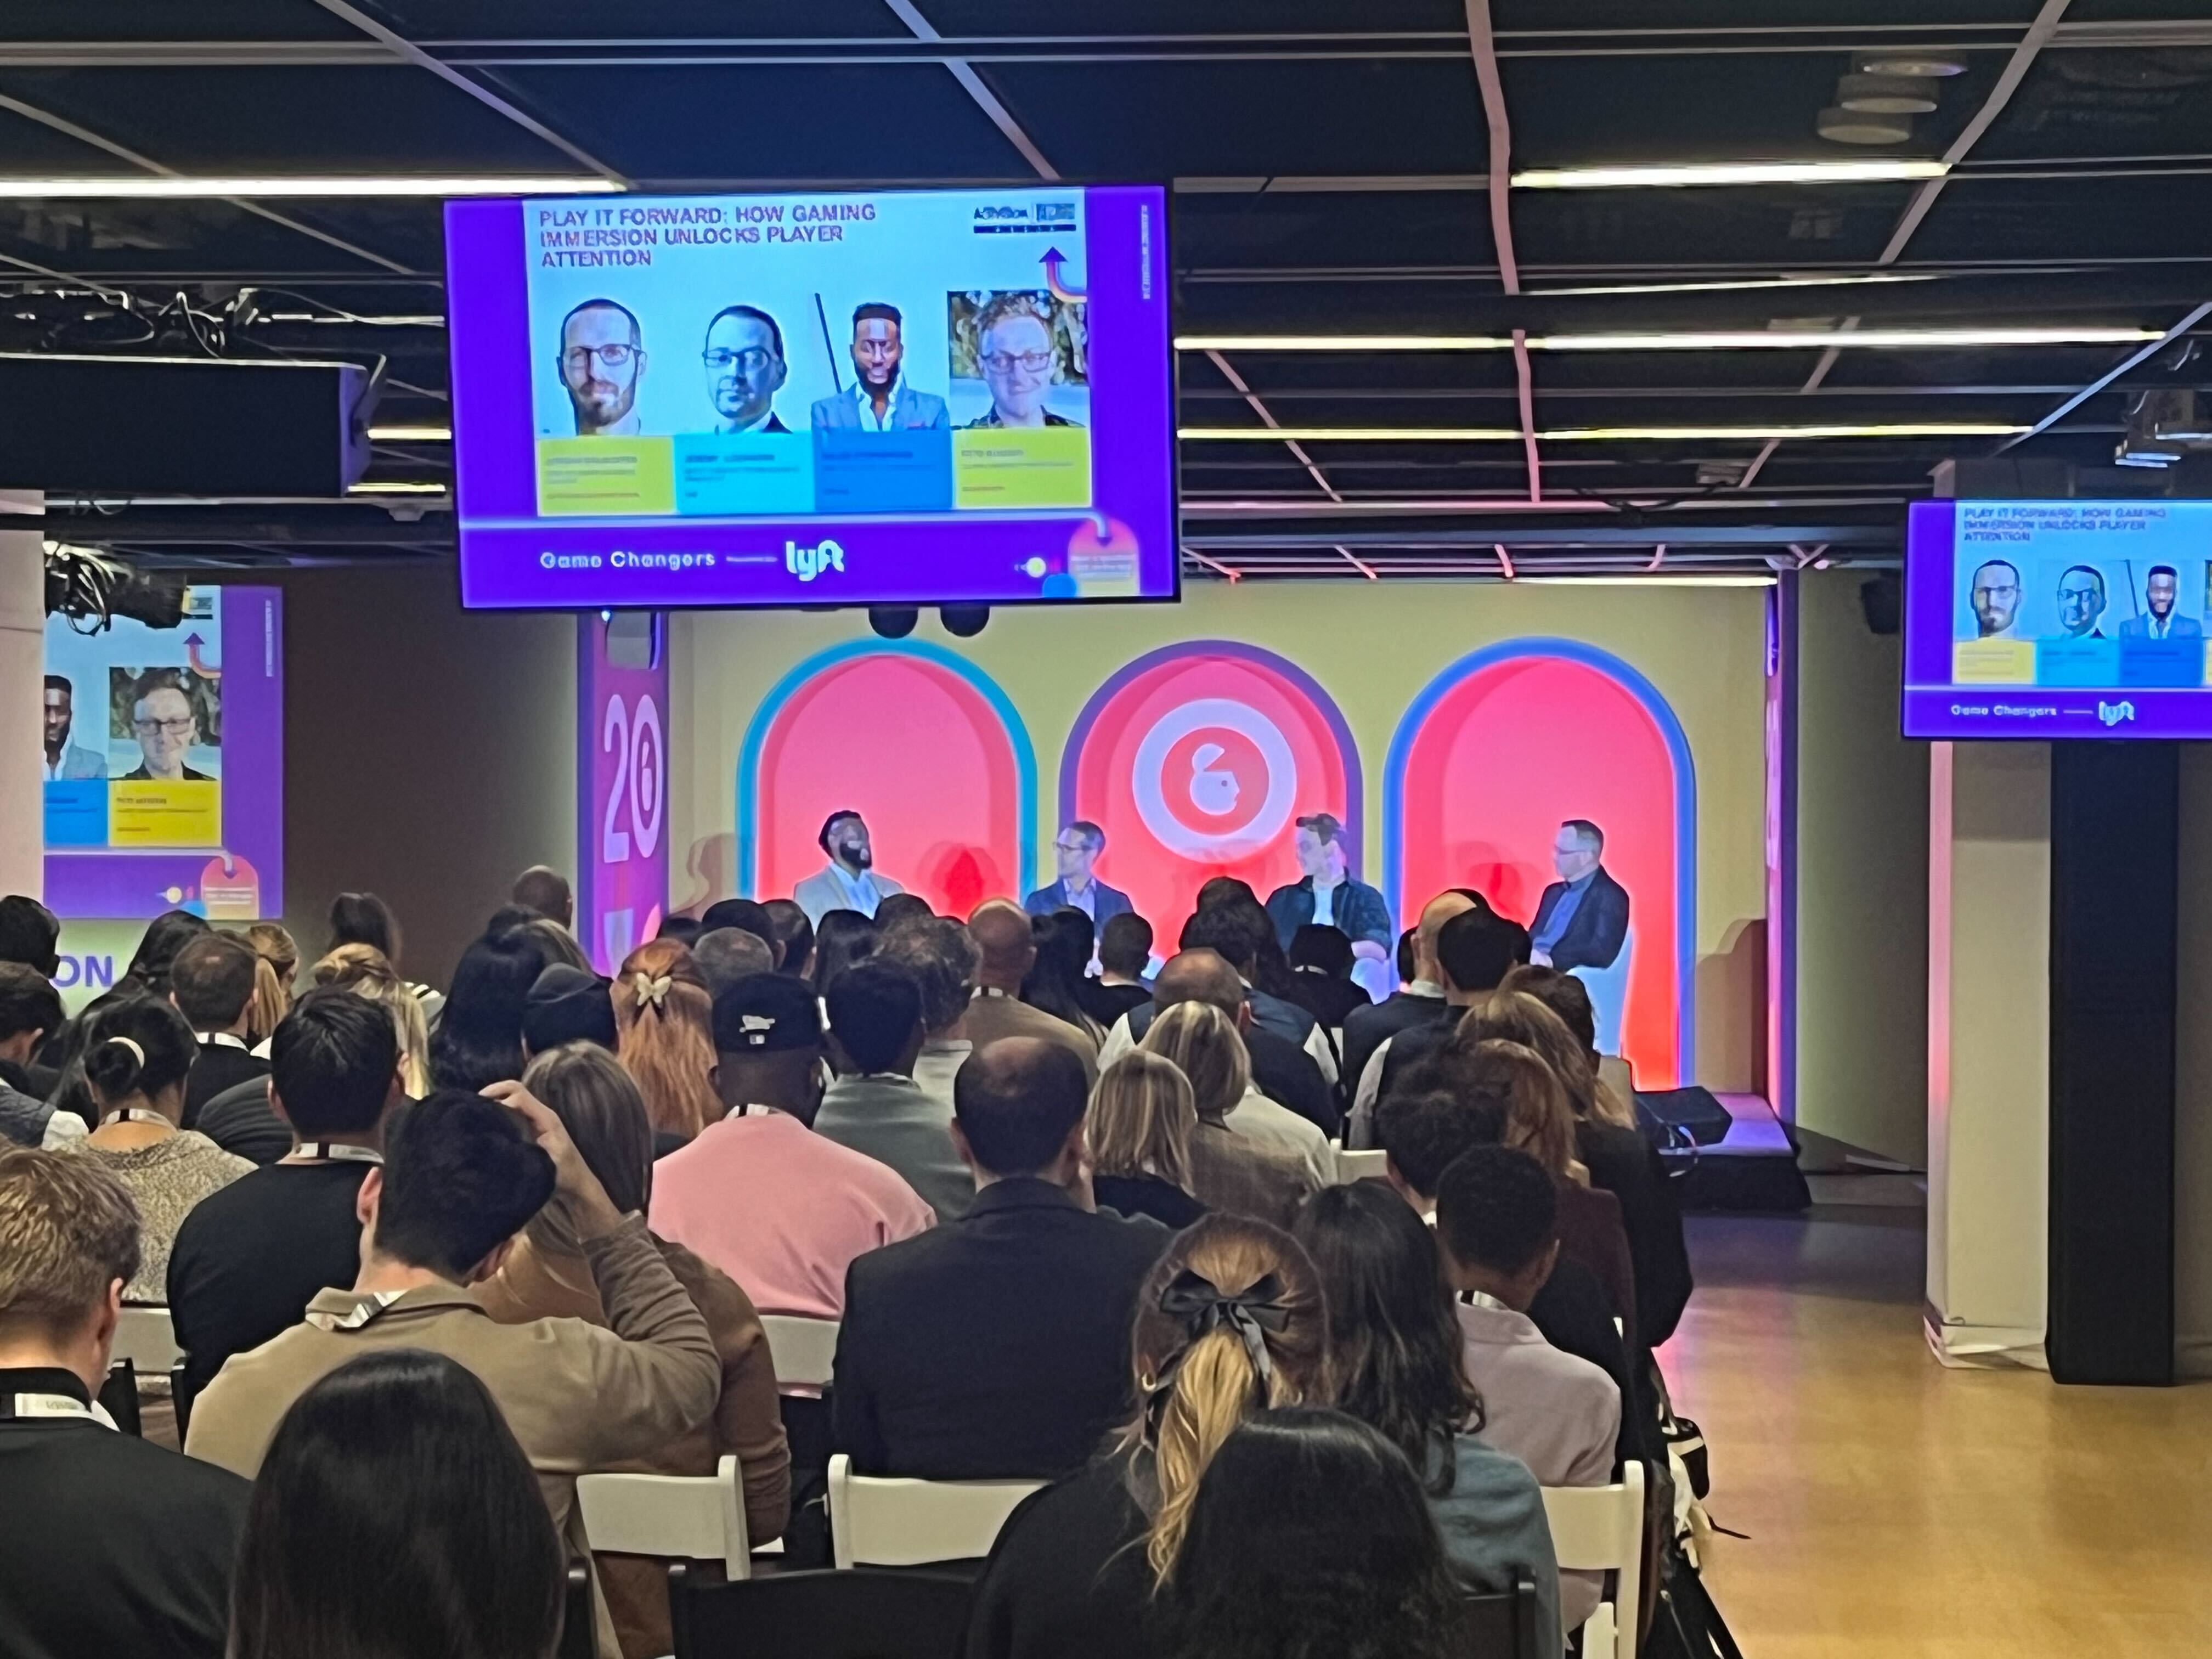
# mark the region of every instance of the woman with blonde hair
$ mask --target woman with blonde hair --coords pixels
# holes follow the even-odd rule
[[[1319,1278],[1307,1253],[1282,1230],[1243,1218],[1210,1214],[1175,1238],[1139,1295],[1131,1345],[1139,1409],[1114,1446],[1079,1473],[1027,1499],[1005,1527],[977,1587],[965,1648],[969,1659],[1135,1659],[1155,1651],[1154,1601],[1171,1571],[1188,1528],[1200,1481],[1216,1451],[1243,1423],[1269,1407],[1330,1403],[1327,1312]]]
[[[244,935],[258,958],[253,995],[248,1007],[247,1040],[259,1053],[259,1045],[266,1042],[291,1006],[300,955],[297,943],[288,930],[276,922],[258,922],[246,928]]]
[[[410,1097],[420,1099],[431,1093],[428,1027],[423,1004],[413,987],[403,981],[381,951],[368,945],[342,945],[316,963],[309,973],[316,986],[339,986],[385,1006],[392,1018],[400,1049],[402,1086]]]
[[[1260,1143],[1237,1132],[1227,1121],[1244,1099],[1250,1083],[1249,1057],[1243,1037],[1227,1017],[1210,1004],[1188,1000],[1169,1006],[1150,1023],[1139,1049],[1172,1063],[1187,1079],[1193,1095],[1194,1118],[1189,1141],[1190,1192],[1208,1208],[1287,1226],[1299,1204],[1319,1183],[1296,1154]]]
[[[689,1141],[722,1115],[723,1108],[710,1079],[718,1060],[712,1032],[712,998],[686,945],[672,939],[659,939],[639,947],[624,960],[611,988],[617,1035],[617,1057],[639,1084],[653,1129],[660,1135]]]
[[[1590,1049],[1577,1038],[1553,1005],[1553,999],[1566,1000],[1583,989],[1578,981],[1541,968],[1516,969],[1515,975],[1552,974],[1551,981],[1512,981],[1471,1006],[1460,1020],[1457,1030],[1472,1036],[1512,1041],[1534,1050],[1551,1066],[1566,1092],[1572,1114],[1577,1121],[1606,1121],[1632,1129],[1632,1110],[1599,1083]]]
[[[1097,1203],[1127,1216],[1146,1215],[1175,1230],[1188,1226],[1206,1213],[1206,1206],[1192,1194],[1190,1142],[1198,1121],[1190,1082],[1172,1061],[1141,1048],[1127,1053],[1103,1073],[1091,1099],[1085,1129],[1093,1173],[1092,1189]]]

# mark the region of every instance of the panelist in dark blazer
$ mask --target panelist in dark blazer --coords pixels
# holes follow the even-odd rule
[[[1300,881],[1273,890],[1265,905],[1276,928],[1279,942],[1286,952],[1299,927],[1316,923],[1334,925],[1348,936],[1357,957],[1387,963],[1396,938],[1389,907],[1379,890],[1351,877],[1346,866],[1347,847],[1341,823],[1333,815],[1325,812],[1300,817],[1296,822],[1295,847],[1303,873]]]
[[[1127,895],[1097,880],[1092,867],[1104,848],[1106,837],[1102,828],[1094,823],[1076,819],[1062,828],[1054,843],[1059,878],[1051,884],[1027,895],[1024,909],[1032,916],[1046,916],[1062,908],[1078,908],[1091,917],[1095,927],[1103,932],[1105,923],[1115,916],[1130,913],[1133,907]]]
[[[1583,818],[1563,823],[1554,842],[1554,866],[1561,878],[1544,890],[1530,932],[1531,963],[1569,972],[1578,968],[1611,968],[1623,949],[1629,925],[1629,894],[1601,866],[1604,836],[1595,824]]]
[[[1079,1468],[1128,1413],[1129,1337],[1136,1292],[1172,1235],[1157,1222],[1093,1209],[1083,1171],[1086,1085],[1081,1065],[1068,1048],[1039,1038],[1010,1037],[983,1046],[964,1062],[956,1078],[953,1143],[973,1170],[979,1191],[965,1217],[855,1259],[849,1268],[834,1377],[834,1441],[861,1472],[929,1479],[1052,1478]]]

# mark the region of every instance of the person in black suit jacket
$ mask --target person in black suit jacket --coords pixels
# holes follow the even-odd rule
[[[252,1054],[246,1036],[259,957],[240,935],[209,931],[195,936],[177,954],[171,969],[171,999],[192,1027],[201,1051],[186,1079],[183,1127],[196,1127],[202,1110],[216,1095],[269,1075],[269,1061]]]
[[[963,1064],[955,1080],[954,1143],[976,1175],[978,1194],[965,1217],[855,1259],[848,1269],[833,1389],[835,1442],[861,1472],[929,1479],[1054,1478],[1080,1467],[1129,1408],[1129,1337],[1136,1292],[1172,1236],[1157,1222],[1093,1211],[1082,1172],[1087,1088],[1073,1051],[1046,1040],[1015,1037],[985,1045]]]
[[[1531,929],[1532,963],[1554,967],[1563,973],[1583,968],[1611,968],[1624,946],[1629,925],[1630,901],[1626,890],[1601,867],[1604,836],[1595,824],[1583,818],[1565,821],[1555,839],[1554,863],[1561,879],[1545,889]]]

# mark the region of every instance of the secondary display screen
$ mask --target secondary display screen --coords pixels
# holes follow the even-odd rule
[[[1152,185],[462,201],[447,206],[447,297],[463,604],[487,607],[602,608],[1171,599],[1177,591],[1173,404],[1164,191]]]
[[[2205,629],[2212,603],[2212,501],[1917,501],[1910,507],[1905,571],[1904,732],[1907,737],[1968,738],[2093,737],[2198,738],[2212,736],[2212,690],[2208,690]]]

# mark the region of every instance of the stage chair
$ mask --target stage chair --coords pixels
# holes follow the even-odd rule
[[[1635,1659],[1643,1593],[1641,1583],[1644,1534],[1644,1468],[1639,1462],[1626,1462],[1620,1483],[1601,1487],[1542,1488],[1542,1494],[1559,1566],[1563,1570],[1607,1572],[1615,1575],[1613,1596],[1601,1604],[1583,1626],[1583,1659]]]
[[[858,1566],[912,1567],[988,1557],[999,1533],[1013,1508],[1046,1483],[1030,1480],[938,1481],[856,1475],[848,1455],[840,1453],[830,1459],[828,1492],[834,1564],[840,1570]]]
[[[670,1599],[676,1659],[957,1659],[973,1586],[964,1577],[861,1569],[795,1571],[721,1585],[696,1583],[686,1567],[671,1569]]]
[[[1464,1618],[1455,1650],[1468,1659],[1551,1659],[1540,1653],[1536,1632],[1537,1602],[1534,1583],[1524,1578],[1511,1591],[1467,1596],[1462,1601]]]
[[[714,1476],[682,1477],[637,1473],[594,1473],[577,1477],[576,1499],[586,1540],[594,1553],[634,1554],[679,1561],[720,1561],[729,1581],[738,1582],[750,1577],[750,1558],[738,1458],[724,1455]]]
[[[1581,980],[1588,991],[1593,1007],[1596,1046],[1601,1054],[1619,1053],[1622,1040],[1622,1024],[1636,939],[1632,927],[1625,935],[1623,944],[1612,965],[1603,969],[1584,966],[1569,970],[1573,976]]]
[[[111,1355],[111,1370],[99,1398],[123,1431],[137,1436],[143,1432],[137,1390],[141,1377],[167,1376],[171,1380],[179,1442],[187,1430],[187,1407],[182,1381],[183,1356],[176,1342],[168,1308],[157,1304],[125,1304],[121,1309]]]
[[[1364,1179],[1386,1177],[1389,1154],[1382,1149],[1358,1150],[1339,1148],[1336,1152],[1337,1182],[1341,1184],[1348,1184]]]
[[[831,1382],[839,1331],[838,1322],[786,1315],[762,1314],[761,1321],[769,1344],[779,1386],[797,1385],[826,1389]]]

